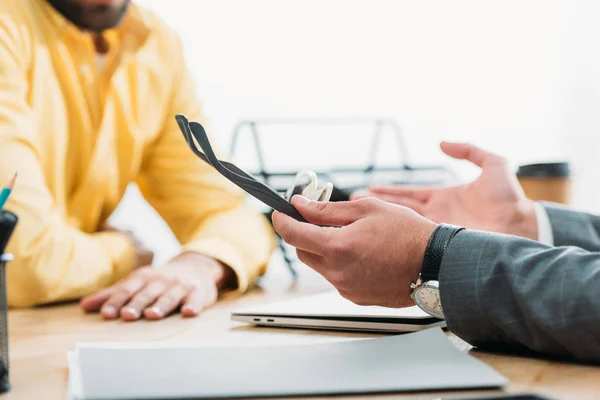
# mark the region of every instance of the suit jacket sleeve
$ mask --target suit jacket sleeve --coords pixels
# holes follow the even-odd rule
[[[551,355],[587,361],[600,362],[600,297],[597,292],[600,285],[600,253],[573,247],[549,247],[534,241],[510,236],[466,230],[458,234],[447,247],[441,266],[440,277],[441,300],[449,329],[463,339],[475,346],[503,344],[520,347]]]
[[[575,246],[592,251],[600,251],[600,217],[592,214],[574,211],[561,205],[549,203],[543,203],[544,207],[548,215],[552,228],[554,241],[554,245],[559,246]]]

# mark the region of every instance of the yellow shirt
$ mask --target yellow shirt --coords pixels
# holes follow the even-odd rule
[[[95,49],[90,35],[79,30],[43,0],[4,1],[0,2],[0,182],[5,182],[16,170],[20,176],[6,208],[18,214],[20,221],[8,249],[16,258],[8,267],[8,297],[10,306],[24,306],[78,298],[113,283],[127,275],[134,266],[134,249],[125,236],[116,232],[98,232],[119,203],[128,184],[136,180],[146,199],[166,221],[186,251],[194,251],[214,257],[228,265],[236,272],[240,291],[244,291],[263,272],[274,245],[274,238],[265,218],[246,207],[242,193],[190,152],[174,120],[175,113],[183,113],[193,120],[201,120],[201,112],[190,75],[185,66],[180,42],[176,34],[150,12],[133,5],[119,27],[105,33],[111,47],[100,72],[97,68]]]

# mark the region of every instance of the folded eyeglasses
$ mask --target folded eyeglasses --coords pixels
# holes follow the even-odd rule
[[[310,170],[302,170],[296,175],[293,185],[287,191],[284,198],[279,193],[230,162],[219,160],[214,152],[204,128],[200,123],[188,120],[184,115],[178,114],[175,118],[182,133],[191,150],[201,159],[213,167],[224,177],[266,205],[295,219],[302,222],[307,222],[290,202],[293,195],[300,194],[312,200],[326,201],[330,199],[333,189],[332,183],[328,182],[323,184],[319,183],[315,172]]]

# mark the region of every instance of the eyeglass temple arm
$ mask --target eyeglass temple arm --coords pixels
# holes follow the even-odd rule
[[[206,133],[202,125],[196,122],[189,123],[186,117],[180,114],[175,117],[183,134],[188,144],[194,153],[206,162],[213,166],[220,173],[247,192],[272,208],[288,215],[299,221],[305,222],[305,220],[291,204],[270,188],[238,168],[233,164],[219,161],[211,146]],[[198,150],[193,140],[194,137],[206,155]]]

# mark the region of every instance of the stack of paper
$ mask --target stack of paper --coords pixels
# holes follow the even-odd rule
[[[503,386],[507,380],[489,367],[457,349],[439,328],[416,333],[375,339],[346,341],[331,343],[273,346],[217,346],[205,347],[194,344],[147,343],[143,344],[80,344],[69,356],[69,394],[72,399],[114,399],[217,398],[364,393],[448,389],[487,388]]]

